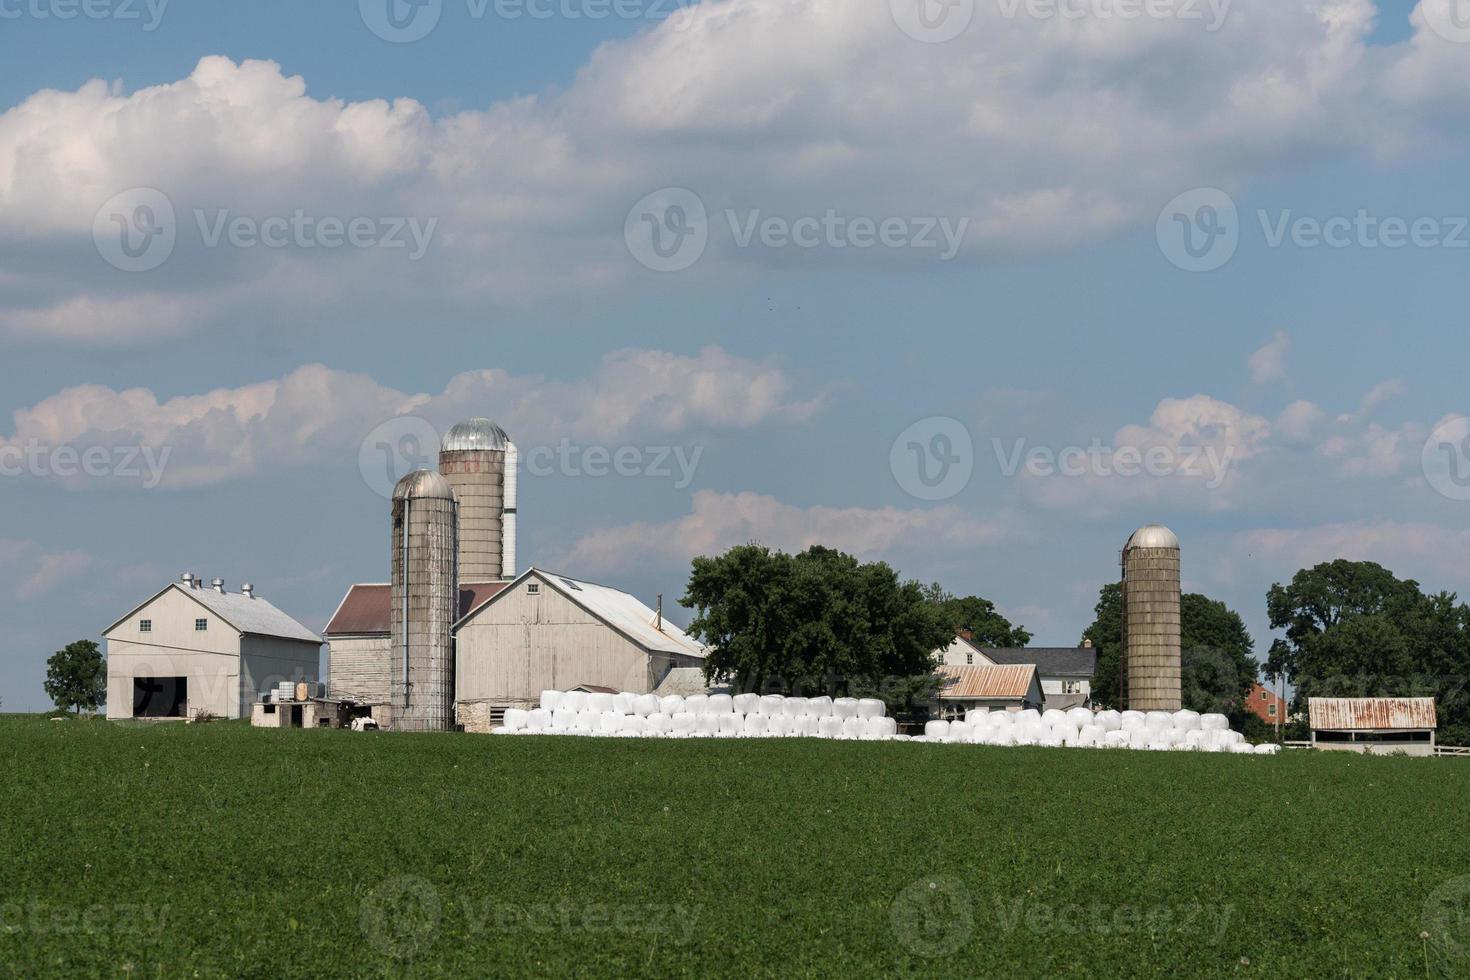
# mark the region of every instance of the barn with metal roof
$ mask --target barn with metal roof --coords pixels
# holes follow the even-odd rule
[[[1368,754],[1400,754],[1431,757],[1435,752],[1435,733],[1438,725],[1434,698],[1322,698],[1308,698],[1308,713],[1312,747],[1318,749],[1352,751]]]

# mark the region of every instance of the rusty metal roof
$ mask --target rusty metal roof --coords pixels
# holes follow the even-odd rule
[[[1308,709],[1311,728],[1315,730],[1416,730],[1437,728],[1437,721],[1434,698],[1308,698]]]
[[[939,698],[946,699],[1025,698],[1035,685],[1036,666],[1032,664],[1018,665],[952,665],[940,667],[937,671],[940,681]]]
[[[390,630],[391,606],[391,586],[386,584],[359,584],[351,587],[323,633],[329,636],[389,634]],[[462,617],[478,608],[506,587],[508,582],[460,584],[459,611]]]

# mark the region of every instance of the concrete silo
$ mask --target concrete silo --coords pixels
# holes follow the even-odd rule
[[[419,731],[448,730],[453,727],[454,664],[451,632],[458,608],[456,499],[450,484],[438,474],[423,469],[405,476],[395,487],[392,503],[392,571],[390,628],[391,724],[396,730]]]
[[[473,418],[453,426],[444,438],[439,459],[439,471],[452,487],[459,504],[459,563],[460,581],[466,583],[491,582],[514,576],[516,484],[516,450],[505,431],[488,419]]]
[[[1148,525],[1131,535],[1122,554],[1123,639],[1124,661],[1120,677],[1125,707],[1140,711],[1181,709],[1181,624],[1180,545],[1177,536],[1163,525]]]

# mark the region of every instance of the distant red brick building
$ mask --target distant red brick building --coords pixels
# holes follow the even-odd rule
[[[1282,698],[1258,682],[1252,684],[1246,703],[1247,709],[1271,726],[1287,721],[1287,702]]]

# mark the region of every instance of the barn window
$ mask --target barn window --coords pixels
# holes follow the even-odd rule
[[[532,582],[527,584],[527,595],[539,595],[539,583]]]
[[[966,665],[973,665],[974,659],[972,653],[966,653]]]
[[[208,630],[208,620],[204,618],[195,619],[195,628],[196,632],[203,632]]]
[[[151,633],[152,629],[152,623],[151,619],[141,619],[139,625],[139,631],[142,633]]]

